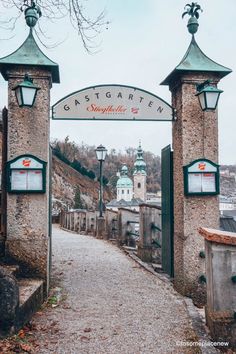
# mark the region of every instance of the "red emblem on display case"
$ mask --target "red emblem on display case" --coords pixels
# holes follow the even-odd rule
[[[31,161],[32,160],[24,159],[22,162],[23,166],[26,167],[30,167]]]

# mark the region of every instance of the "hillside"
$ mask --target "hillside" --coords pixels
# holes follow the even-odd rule
[[[51,143],[54,154],[62,160],[76,169],[84,175],[89,177],[92,180],[98,178],[99,174],[99,164],[96,157],[95,146],[90,146],[83,143],[79,145],[73,142],[70,142],[67,136],[64,141],[55,140]],[[132,174],[134,170],[134,163],[136,159],[137,150],[131,147],[127,147],[124,152],[116,151],[114,148],[108,151],[106,159],[103,165],[104,179],[104,183],[108,185],[114,194],[116,193],[117,172],[120,171],[123,164],[127,165],[129,171],[129,175],[132,179]],[[148,151],[144,151],[144,159],[147,165],[147,191],[155,193],[160,190],[161,176],[161,166],[160,157]]]
[[[79,188],[81,201],[84,207],[91,209],[96,208],[98,204],[99,194],[99,182],[92,180],[86,176],[81,174],[71,167],[66,164],[54,155],[52,157],[52,190],[53,200],[57,200],[59,205],[60,201],[70,207],[74,208],[75,192],[77,188]],[[104,187],[104,198],[105,202],[110,200],[114,197],[108,187]]]

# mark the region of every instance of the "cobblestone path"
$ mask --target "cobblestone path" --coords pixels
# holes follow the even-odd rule
[[[62,297],[58,306],[55,305],[52,297],[52,305],[37,313],[32,320],[37,330],[37,340],[39,344],[39,353],[72,354],[101,354],[105,353],[114,354],[187,353],[199,353],[198,349],[179,347],[177,342],[183,340],[196,340],[192,330],[183,298],[175,292],[169,284],[164,282],[142,268],[115,246],[105,241],[96,239],[90,236],[79,235],[61,230],[54,226],[53,235],[53,267],[52,271],[53,287],[57,286],[56,292]]]

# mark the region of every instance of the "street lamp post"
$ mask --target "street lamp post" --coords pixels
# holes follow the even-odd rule
[[[99,175],[100,181],[100,187],[99,204],[99,217],[102,217],[103,215],[103,177],[102,164],[105,159],[107,153],[107,149],[102,145],[100,145],[96,148],[95,152],[96,151],[97,160],[100,162],[100,171]]]

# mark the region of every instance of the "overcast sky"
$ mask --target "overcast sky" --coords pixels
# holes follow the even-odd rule
[[[97,43],[101,42],[98,53],[90,55],[85,52],[79,38],[66,19],[53,23],[40,19],[42,25],[46,28],[49,43],[64,42],[51,50],[40,46],[44,53],[60,65],[61,84],[54,84],[51,93],[51,105],[68,94],[86,87],[101,84],[124,84],[138,87],[151,92],[171,103],[171,97],[167,86],[159,86],[160,82],[175,68],[185,54],[191,39],[186,27],[188,17],[181,18],[187,0],[89,0],[85,3],[90,13],[95,14],[105,8],[107,20],[111,22],[107,28],[97,39]],[[218,87],[224,91],[220,98],[219,107],[219,147],[221,164],[236,164],[236,90],[236,23],[235,19],[236,5],[236,0],[202,0],[198,2],[203,9],[199,21],[200,26],[196,38],[199,45],[205,54],[215,61],[232,69],[233,73],[222,79]],[[51,137],[61,139],[69,135],[70,139],[80,144],[82,141],[90,145],[97,145],[101,143],[109,149],[114,148],[120,151],[129,146],[136,147],[140,138],[144,149],[160,154],[162,148],[171,142],[171,122],[144,122],[70,121],[51,121]],[[16,24],[16,30],[11,39],[0,41],[0,56],[2,57],[17,49],[28,35],[28,29],[22,17]],[[0,82],[0,107],[7,105],[7,88],[6,83],[1,77]],[[1,40],[12,35],[1,29]],[[0,4],[0,17],[7,13]]]

